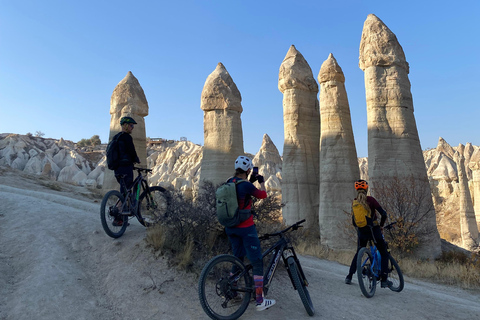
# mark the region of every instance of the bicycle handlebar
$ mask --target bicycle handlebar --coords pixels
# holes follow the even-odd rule
[[[393,226],[398,222],[393,222],[383,227],[385,229],[389,230],[393,228]]]
[[[135,167],[132,169],[139,171],[139,172],[141,171],[145,171],[145,173],[153,172],[152,171],[152,169],[149,169],[137,167],[133,166]]]
[[[299,221],[283,230],[274,233],[268,234],[269,233],[262,235],[264,236],[259,237],[260,240],[266,240],[273,236],[280,236],[284,233],[288,232],[290,229],[295,230],[296,230],[300,227],[304,227],[300,225],[306,221],[304,218],[303,220]]]

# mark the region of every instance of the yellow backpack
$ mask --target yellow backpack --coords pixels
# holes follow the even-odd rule
[[[352,213],[354,221],[357,227],[361,228],[366,226],[368,225],[372,225],[372,217],[371,210],[367,210],[362,204],[355,199],[354,198],[352,205]]]

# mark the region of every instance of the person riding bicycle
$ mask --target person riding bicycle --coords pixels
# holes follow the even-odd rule
[[[115,176],[120,186],[120,191],[124,196],[127,192],[127,190],[131,188],[134,180],[133,168],[135,163],[140,163],[139,157],[137,155],[131,134],[134,128],[136,121],[131,117],[126,116],[121,118],[120,123],[122,130],[118,135],[119,161],[119,166],[114,171]],[[112,223],[115,226],[120,226],[123,224],[123,220],[121,216],[117,216]],[[120,175],[124,176],[123,180],[126,185],[122,185]]]
[[[226,227],[225,229],[231,244],[233,253],[238,258],[243,261],[246,256],[252,264],[255,287],[256,299],[256,311],[262,311],[274,305],[276,300],[263,298],[263,263],[260,242],[253,219],[253,214],[250,214],[248,219],[233,227]],[[264,180],[264,177],[258,174],[251,174],[253,167],[252,161],[247,156],[239,156],[235,162],[235,175],[226,182],[236,182],[240,180],[246,180],[250,174],[250,180],[237,184],[237,191],[238,207],[247,210],[251,209],[252,203],[252,196],[259,199],[263,199],[267,197]],[[256,180],[261,185],[259,190],[253,184]]]
[[[356,272],[357,266],[357,261],[358,253],[362,247],[366,246],[369,240],[373,240],[381,255],[381,287],[386,288],[392,286],[393,283],[387,279],[388,275],[388,256],[387,247],[382,234],[383,227],[387,218],[387,214],[375,198],[371,196],[367,196],[368,188],[368,182],[364,180],[357,180],[354,185],[357,192],[357,197],[355,198],[367,211],[371,213],[372,220],[367,219],[367,226],[358,228],[352,215],[352,222],[357,231],[358,238],[357,241],[357,251],[352,261],[348,274],[345,279],[345,284],[351,284],[353,274]],[[377,219],[376,210],[381,214],[380,225],[377,220]]]

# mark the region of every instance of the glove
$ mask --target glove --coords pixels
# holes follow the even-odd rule
[[[257,175],[256,178],[259,183],[264,183],[264,177],[261,175]]]
[[[254,175],[253,172],[250,176],[249,180],[252,184],[253,183],[256,181],[257,181],[257,176],[259,175]]]

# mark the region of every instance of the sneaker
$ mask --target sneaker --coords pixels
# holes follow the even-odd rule
[[[389,287],[393,286],[393,282],[388,280],[383,280],[385,281],[381,281],[381,288],[391,288]]]
[[[348,285],[352,283],[352,277],[347,275],[347,277],[345,279],[345,284],[349,284]]]
[[[266,299],[264,298],[262,303],[256,305],[256,310],[258,311],[262,311],[267,309],[273,306],[276,302],[274,299]]]

